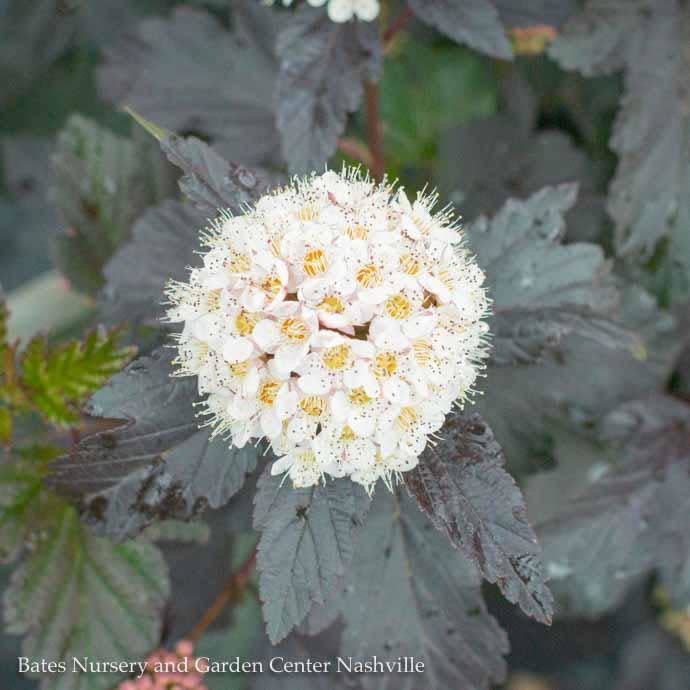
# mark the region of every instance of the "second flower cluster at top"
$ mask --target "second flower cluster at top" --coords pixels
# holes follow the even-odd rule
[[[486,355],[488,300],[483,287],[484,275],[461,242],[461,234],[449,212],[433,213],[434,196],[419,195],[412,204],[402,190],[361,178],[355,170],[312,176],[265,196],[241,216],[220,215],[204,236],[203,267],[192,269],[188,282],[169,283],[167,320],[185,324],[177,339],[177,373],[197,376],[209,424],[239,447],[265,436],[278,458],[271,467],[274,473],[287,472],[296,488],[316,484],[324,475],[347,476],[371,489],[380,477],[389,484],[394,476],[415,466],[431,435],[440,430],[453,405],[468,398]]]

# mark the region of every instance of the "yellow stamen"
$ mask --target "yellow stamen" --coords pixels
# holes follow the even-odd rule
[[[311,249],[306,252],[303,261],[303,270],[305,274],[311,277],[324,273],[327,269],[328,265],[324,251],[321,249]]]
[[[256,317],[243,310],[237,314],[235,321],[235,326],[238,333],[242,336],[246,336],[251,335],[258,320]]]
[[[233,251],[225,262],[225,267],[230,273],[237,274],[247,273],[251,268],[251,260],[249,256]]]
[[[282,336],[292,343],[296,343],[303,342],[308,336],[309,330],[306,324],[301,318],[289,317],[282,321],[280,328],[280,332]]]
[[[420,264],[418,260],[414,258],[411,254],[405,254],[399,257],[399,264],[401,269],[404,273],[408,275],[413,276],[418,274],[420,270]]]
[[[275,257],[280,256],[280,245],[283,237],[278,235],[271,238],[269,242],[269,247],[272,253]]]
[[[376,355],[373,371],[375,377],[380,378],[386,378],[391,376],[397,370],[397,363],[395,355],[390,352],[383,352]]]
[[[299,402],[300,409],[310,416],[315,417],[320,417],[326,409],[326,402],[324,398],[312,395],[304,398]]]
[[[351,404],[361,406],[366,404],[372,400],[366,393],[363,387],[359,387],[351,390],[348,397]]]
[[[329,313],[342,314],[345,310],[344,304],[340,298],[336,296],[327,296],[321,301],[322,302],[318,305],[320,309]]]
[[[310,450],[305,450],[307,451],[302,452],[297,456],[300,463],[307,465],[312,465],[316,463],[316,458],[314,452]]]
[[[369,264],[364,266],[357,271],[356,278],[357,282],[364,288],[371,288],[379,286],[382,284],[383,280],[381,272],[377,266],[373,264]]]
[[[411,314],[411,305],[409,301],[401,292],[387,299],[384,304],[385,312],[392,318],[398,320],[404,320]]]
[[[216,289],[210,291],[207,296],[207,304],[209,311],[213,311],[220,308],[221,295],[222,291],[221,289]]]
[[[272,379],[267,379],[260,386],[257,398],[262,404],[269,406],[273,404],[277,395],[281,385],[280,381]]]
[[[322,356],[322,359],[326,367],[331,370],[340,370],[345,366],[348,360],[350,352],[350,347],[344,343],[333,347],[325,349]]]
[[[408,431],[417,419],[419,417],[413,407],[403,407],[395,421],[396,425],[403,431]]]
[[[312,203],[308,203],[301,207],[297,213],[297,218],[303,222],[307,222],[315,220],[319,214],[319,208],[316,204]]]
[[[350,427],[346,425],[341,431],[340,440],[347,443],[351,442],[355,440],[356,436],[354,432]]]
[[[415,359],[417,363],[423,365],[429,363],[432,358],[432,345],[426,341],[420,340],[413,341],[412,347]]]
[[[367,230],[363,226],[357,225],[355,226],[348,226],[345,231],[345,235],[352,240],[358,240],[356,239],[366,240],[368,236]]]
[[[248,371],[249,367],[249,359],[241,362],[228,364],[228,367],[232,375],[238,378],[244,377]]]
[[[279,293],[282,288],[282,283],[279,277],[275,275],[269,275],[262,281],[261,285],[261,289],[266,293],[268,297],[272,299]]]

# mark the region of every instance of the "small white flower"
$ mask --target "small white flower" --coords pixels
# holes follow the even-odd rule
[[[307,0],[310,5],[316,7],[322,6],[328,2],[328,15],[333,22],[344,23],[356,18],[363,21],[372,21],[378,16],[380,9],[379,0]]]
[[[388,183],[377,185],[352,170],[309,177],[262,198],[238,218],[222,213],[206,233],[203,267],[192,269],[188,282],[169,283],[167,320],[184,324],[176,338],[178,375],[196,375],[208,422],[217,434],[227,435],[237,447],[265,437],[278,457],[271,470],[287,474],[295,486],[311,486],[326,476],[349,477],[370,489],[381,478],[389,487],[396,476],[415,466],[431,435],[438,432],[453,405],[467,400],[485,359],[488,305],[482,273],[461,243],[461,233],[449,212],[433,213],[435,197],[419,195],[412,204],[402,190],[396,193]]]

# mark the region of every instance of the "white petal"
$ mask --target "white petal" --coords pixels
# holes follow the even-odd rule
[[[282,474],[287,471],[294,465],[295,459],[292,454],[288,454],[281,457],[274,461],[271,467],[271,475],[276,476],[274,475]]]
[[[336,392],[331,399],[331,411],[335,420],[342,423],[346,421],[350,410],[350,406],[344,391],[336,391]]]
[[[278,325],[274,320],[268,319],[263,319],[256,324],[252,333],[252,337],[262,350],[266,352],[273,352],[280,342],[280,333]]]
[[[386,399],[396,405],[405,405],[409,402],[410,396],[410,389],[407,383],[406,383],[397,377],[393,377],[383,382],[383,393]]]
[[[260,418],[261,429],[267,438],[272,439],[280,435],[282,428],[281,422],[275,410],[271,408],[262,410]]]
[[[330,388],[330,383],[327,377],[312,373],[300,376],[298,379],[297,383],[300,389],[305,393],[309,395],[322,395],[327,393]]]
[[[350,426],[356,435],[362,437],[369,437],[374,434],[376,427],[376,419],[373,413],[370,410],[369,413],[357,412],[351,413],[348,420]]]
[[[432,314],[428,315],[424,314],[420,314],[410,318],[403,324],[403,331],[407,337],[415,339],[425,337],[431,333],[437,321],[436,316]]]
[[[277,371],[287,375],[299,366],[307,354],[309,349],[308,345],[304,346],[291,346],[279,348],[275,355],[273,362]]]
[[[225,360],[230,363],[235,363],[242,362],[250,358],[254,351],[254,345],[250,339],[242,337],[228,337],[225,342],[222,353]]]
[[[251,312],[255,312],[262,309],[266,301],[265,293],[253,287],[247,287],[240,298],[240,302],[243,308]]]

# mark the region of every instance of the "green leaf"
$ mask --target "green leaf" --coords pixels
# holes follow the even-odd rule
[[[8,407],[0,406],[0,445],[8,444],[12,436],[13,424],[12,415]]]
[[[135,349],[118,345],[119,331],[106,332],[101,330],[94,330],[81,341],[73,341],[49,348],[45,336],[37,336],[30,341],[22,354],[20,362],[22,383],[29,400],[46,420],[58,426],[68,426],[77,420],[79,404],[101,386],[111,376],[120,370],[133,355]]]
[[[56,240],[56,256],[59,267],[74,286],[81,291],[94,293],[101,287],[103,280],[101,273],[104,264],[119,246],[130,236],[132,224],[146,207],[175,193],[174,174],[162,157],[155,143],[141,137],[141,141],[125,139],[79,115],[73,115],[58,137],[57,151],[54,158],[55,176],[55,200],[67,228]]]
[[[419,674],[366,675],[362,677],[366,688],[395,688],[399,690],[446,690],[450,688],[465,688],[469,690],[488,690],[492,681],[500,684],[505,675],[506,666],[503,657],[508,651],[507,637],[487,610],[482,598],[478,573],[470,562],[456,550],[450,548],[447,541],[406,496],[396,497],[385,491],[378,491],[375,496],[367,524],[360,537],[342,605],[345,626],[341,655],[368,660],[374,655],[385,660],[408,656],[425,663],[424,672]]]
[[[220,507],[242,488],[248,475],[255,469],[260,449],[250,445],[240,449],[233,448],[223,439],[212,439],[208,429],[199,429],[194,403],[197,393],[196,380],[191,377],[177,378],[170,363],[171,353],[164,348],[134,361],[92,397],[84,410],[93,416],[122,421],[121,426],[83,438],[75,452],[56,460],[46,481],[51,487],[67,495],[80,497],[84,517],[95,529],[117,540],[131,537],[156,520],[171,518],[189,520],[208,507]]]
[[[497,85],[489,63],[470,51],[446,44],[431,45],[411,39],[401,43],[400,49],[386,58],[380,85],[380,97],[387,170],[395,177],[423,164],[432,165],[443,152],[439,144],[442,132],[448,128],[479,118],[493,114],[497,106]],[[454,160],[455,167],[464,162],[455,155]]]
[[[244,660],[253,660],[255,642],[262,637],[261,612],[260,605],[255,596],[246,589],[240,601],[233,603],[231,624],[224,629],[208,632],[202,636],[195,650],[196,657],[205,656],[215,660],[220,660],[228,657],[228,650],[232,650],[232,654]],[[250,677],[246,674],[229,672],[207,674],[204,679],[204,683],[208,690],[244,690],[249,684]]]
[[[32,532],[50,523],[51,506],[56,502],[43,490],[42,476],[44,472],[46,457],[36,457],[36,453],[27,451],[24,457],[9,457],[0,450],[0,562],[11,562],[26,545]],[[48,453],[48,457],[54,457],[56,453]]]
[[[268,636],[274,644],[280,641],[297,625],[302,622],[314,602],[323,604],[345,571],[353,555],[353,532],[362,525],[368,501],[361,488],[344,479],[329,481],[322,485],[299,489],[294,488],[280,476],[272,476],[268,467],[258,482],[255,501],[254,524],[262,533],[258,548],[257,569],[259,573],[259,586]]]
[[[500,21],[498,11],[491,0],[413,0],[409,0],[409,5],[420,20],[429,24],[454,40],[494,57],[505,59],[512,59],[512,50]]]
[[[169,591],[167,568],[158,550],[153,545],[136,542],[118,546],[92,535],[80,524],[75,510],[67,506],[54,522],[52,530],[33,544],[34,548],[13,575],[4,599],[5,622],[8,632],[23,636],[22,653],[34,660],[67,661],[68,673],[45,677],[41,687],[53,690],[105,690],[118,681],[117,675],[72,672],[72,658],[89,657],[91,661],[122,660],[138,661],[159,644],[162,625],[162,613]]]
[[[571,184],[540,190],[524,202],[510,199],[491,220],[483,216],[467,227],[466,234],[470,247],[477,255],[478,263],[486,273],[490,294],[494,301],[494,314],[491,326],[493,345],[493,362],[499,365],[522,364],[538,361],[546,351],[555,347],[564,336],[575,331],[610,347],[633,346],[630,337],[610,320],[616,309],[619,298],[601,247],[588,243],[561,244],[565,228],[564,213],[574,205],[577,188]]]
[[[488,581],[496,583],[508,600],[519,605],[525,613],[540,622],[550,624],[553,613],[553,597],[546,586],[540,548],[528,519],[524,498],[514,480],[504,469],[505,457],[492,432],[478,414],[456,414],[445,423],[442,440],[426,449],[416,467],[403,475],[408,491],[438,530],[447,536],[451,543],[473,561]]]
[[[363,80],[376,80],[380,71],[380,46],[375,24],[363,22],[334,23],[321,9],[303,7],[288,20],[278,36],[277,51],[281,61],[276,90],[277,108],[277,125],[282,137],[282,150],[291,172],[303,174],[322,170],[329,157],[335,152],[338,138],[344,131],[348,114],[358,109],[363,95]]]
[[[5,299],[1,289],[0,290],[0,362],[4,361],[4,355],[7,349],[8,344],[7,340],[8,336],[7,324],[9,316],[9,313]]]

